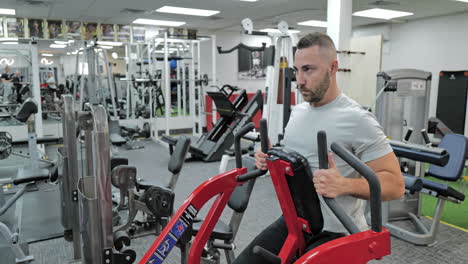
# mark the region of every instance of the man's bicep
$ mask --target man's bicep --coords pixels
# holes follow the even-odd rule
[[[367,165],[377,174],[381,172],[389,172],[393,174],[401,174],[398,160],[395,155],[393,151],[389,153],[376,159],[366,162],[366,166]]]

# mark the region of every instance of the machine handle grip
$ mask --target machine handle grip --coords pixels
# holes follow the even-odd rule
[[[253,122],[249,122],[249,123],[242,127],[235,135],[235,139],[234,143],[235,151],[236,164],[236,168],[242,168],[242,157],[241,146],[240,142],[242,137],[255,128],[255,126]]]
[[[337,202],[334,198],[323,197],[325,202],[328,206],[342,223],[347,230],[350,234],[354,234],[360,232],[360,230],[351,219]],[[328,156],[327,139],[325,131],[319,131],[317,135],[317,142],[319,165],[319,169],[329,169]]]
[[[409,127],[408,128],[408,129],[406,133],[403,141],[406,143],[410,138],[412,134],[413,130],[413,128]]]
[[[13,184],[15,185],[19,185],[20,184],[33,182],[47,180],[51,177],[49,176],[31,176],[33,177],[23,178],[13,180]]]
[[[259,246],[255,246],[253,249],[253,253],[256,255],[261,256],[263,259],[272,264],[281,264],[281,258],[280,258],[269,251]]]
[[[331,143],[331,148],[337,155],[352,167],[361,175],[366,179],[369,185],[370,193],[370,197],[371,219],[372,230],[376,232],[381,232],[382,228],[381,201],[381,188],[380,183],[377,177],[373,171],[368,166],[349,151],[339,144],[335,143]]]
[[[431,140],[430,140],[427,132],[426,129],[422,129],[421,132],[423,139],[426,145],[430,146],[432,144]]]
[[[261,148],[262,152],[266,153],[268,150],[268,135],[267,122],[265,119],[261,119],[260,122],[260,128]],[[249,180],[263,175],[266,174],[267,170],[257,170],[259,169],[252,171],[245,174],[237,177],[237,181],[241,182]],[[239,148],[239,153],[236,149],[236,163],[238,167],[236,168],[241,168],[242,166],[242,161],[240,155],[240,145]],[[238,162],[237,160],[238,155],[240,160]],[[240,163],[240,167],[238,166]]]

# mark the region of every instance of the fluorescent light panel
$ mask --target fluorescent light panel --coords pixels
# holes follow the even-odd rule
[[[132,22],[135,24],[153,25],[160,26],[175,26],[175,27],[184,25],[187,22],[171,21],[158,20],[148,19],[143,19],[139,18]]]
[[[97,44],[101,45],[110,46],[120,46],[124,43],[121,42],[118,42],[104,41],[97,41]]]
[[[47,53],[42,53],[42,56],[49,57],[55,56],[53,54]]]
[[[413,13],[400,11],[390,10],[386,9],[374,8],[372,9],[371,9],[360,11],[353,13],[354,16],[367,17],[371,18],[384,19],[388,20],[390,19],[407,16],[412,15],[413,15]]]
[[[456,0],[454,1],[464,2],[468,3],[468,0]]]
[[[269,28],[264,29],[260,30],[261,32],[276,33],[281,33],[281,31],[277,29]],[[291,33],[298,33],[301,31],[297,30],[288,30],[290,34]]]
[[[155,11],[165,13],[180,14],[198,16],[202,16],[206,17],[214,15],[220,13],[220,11],[212,10],[198,9],[169,6],[164,6],[160,8]]]
[[[64,44],[59,44],[53,43],[48,47],[53,48],[64,48],[68,45]]]
[[[250,2],[255,2],[259,0],[239,0],[241,1]]]
[[[1,42],[1,44],[18,45],[17,44],[19,43],[16,41],[9,41],[5,42]]]
[[[12,9],[0,8],[0,14],[7,15],[16,15],[16,13],[15,9]]]
[[[299,25],[305,26],[320,27],[327,27],[327,23],[326,21],[312,20],[308,20],[310,21],[306,21],[297,23]]]
[[[7,38],[0,38],[0,42],[5,41],[18,41],[18,38],[14,37],[9,37]]]

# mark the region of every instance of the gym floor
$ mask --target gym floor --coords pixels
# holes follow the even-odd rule
[[[381,261],[373,261],[370,263],[418,263],[433,264],[446,263],[455,264],[468,263],[468,233],[441,223],[438,235],[438,242],[430,247],[415,246],[392,237],[392,255],[384,257]],[[258,178],[253,191],[248,209],[247,209],[235,242],[237,247],[235,251],[237,255],[254,237],[261,230],[280,215],[280,210],[272,184],[269,177]],[[147,178],[157,177],[162,180],[170,175],[166,168],[169,158],[167,149],[162,146],[152,142],[148,142],[143,149],[133,150],[118,149],[119,155],[128,158],[130,164],[137,167],[137,175],[141,178]],[[176,201],[175,208],[178,208],[191,191],[203,181],[217,174],[219,163],[186,162],[182,170],[176,189]],[[62,237],[30,244],[30,250],[35,258],[35,263],[62,264],[71,260],[72,252],[72,244],[64,241]],[[137,256],[141,257],[151,245],[155,238],[153,235],[133,240],[131,247],[137,252]],[[175,264],[180,262],[180,251],[176,248],[170,254],[167,263]],[[43,223],[48,221],[44,214],[42,221],[33,224],[35,229],[43,228]],[[222,217],[223,221],[228,221],[231,212],[227,208]],[[201,217],[207,213],[206,207],[199,215]],[[24,212],[22,217],[26,217],[34,212]],[[226,263],[223,254],[221,263]],[[424,218],[425,222],[429,224],[430,220]],[[35,210],[41,210],[40,206]],[[235,166],[232,161],[231,167]],[[43,205],[44,208],[50,205]],[[153,172],[158,172],[157,176]]]

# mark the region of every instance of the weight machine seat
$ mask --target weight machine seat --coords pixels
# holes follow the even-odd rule
[[[21,122],[26,122],[32,114],[36,114],[38,112],[38,108],[37,103],[31,98],[29,98],[25,100],[25,101],[21,106],[16,115],[16,119],[20,121]]]
[[[210,236],[211,239],[228,240],[230,240],[233,236],[233,232],[230,226],[223,222],[223,221],[219,220],[213,230]],[[193,223],[192,230],[192,236],[196,236],[196,235],[200,229],[203,222],[202,221]]]
[[[423,187],[423,183],[422,179],[415,177],[414,176],[409,174],[403,173],[405,184],[405,188],[411,192],[409,193],[413,193],[421,191]]]
[[[426,179],[422,179],[423,187],[425,190],[429,191],[429,193],[435,192],[434,195],[437,196],[441,196],[455,199],[459,201],[464,201],[465,197],[466,196],[462,193],[454,189],[448,185],[437,182],[431,181]]]
[[[183,166],[191,141],[189,137],[185,136],[182,136],[178,138],[178,139],[168,164],[168,169],[171,173],[176,174],[180,173],[181,170]]]
[[[109,123],[109,137],[112,144],[115,145],[119,146],[122,145],[126,143],[126,139],[121,136],[120,133],[120,128],[118,120],[110,120]]]
[[[172,177],[177,177],[181,170],[185,161],[186,156],[190,145],[190,139],[186,136],[182,136],[178,138],[178,139],[173,152],[170,158],[168,165],[168,170],[172,173]],[[137,181],[137,188],[145,190],[153,186],[164,186],[168,187],[168,184],[164,184],[157,178],[154,177],[150,179],[143,181]]]

